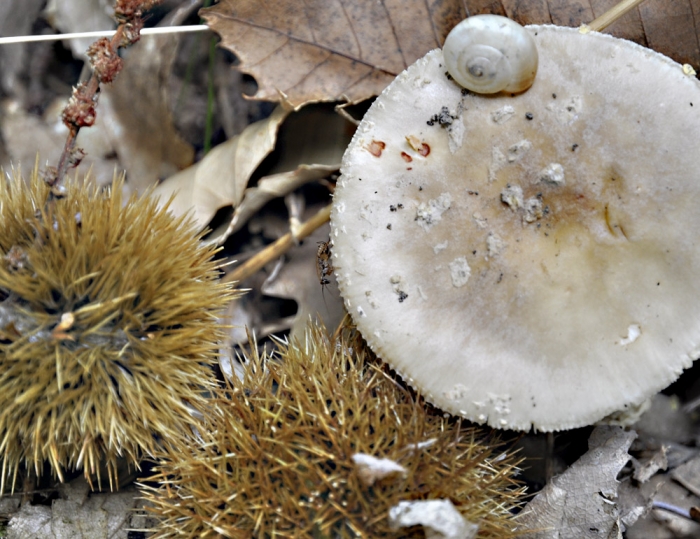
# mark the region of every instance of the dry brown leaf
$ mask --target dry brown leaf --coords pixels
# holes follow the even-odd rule
[[[635,432],[625,432],[620,427],[596,427],[589,440],[589,451],[562,474],[554,478],[526,507],[518,518],[520,531],[541,530],[523,535],[523,539],[613,539],[621,537],[620,511],[617,504],[618,486],[617,475],[629,460],[628,449],[636,436]]]
[[[344,117],[336,112],[333,106],[326,104],[319,104],[306,107],[292,114],[286,119],[279,132],[277,145],[273,154],[266,164],[269,168],[264,169],[264,175],[271,175],[295,170],[301,165],[331,165],[339,163],[356,129],[356,125],[350,122]]]
[[[241,134],[214,148],[201,162],[171,177],[156,188],[155,193],[164,201],[178,190],[170,210],[178,216],[193,208],[195,220],[200,228],[206,226],[218,209],[231,205],[237,207],[231,223],[218,229],[210,236],[209,241],[220,243],[246,223],[249,218],[272,198],[283,196],[307,183],[326,177],[338,168],[344,151],[352,136],[354,127],[327,105],[305,108],[290,115],[290,110],[279,106],[268,119],[250,125]],[[254,172],[258,175],[265,174],[254,188],[246,188]],[[268,155],[263,167],[264,173],[257,169]]]
[[[99,112],[121,162],[127,173],[127,182],[132,189],[141,191],[191,164],[194,158],[194,150],[175,130],[169,107],[168,87],[167,82],[175,56],[180,37],[175,35],[159,35],[155,36],[143,36],[140,41],[129,50],[123,69],[114,83],[105,87],[102,91],[99,103]]]
[[[203,228],[207,225],[218,209],[230,205],[237,205],[241,200],[250,177],[262,161],[274,148],[279,127],[290,112],[284,108],[279,106],[270,117],[250,125],[239,135],[233,137],[207,154],[203,160],[163,182],[152,193],[164,200],[174,196],[170,211],[179,216],[193,209],[193,217],[198,227]]]
[[[174,216],[179,217],[184,215],[193,211],[192,197],[196,173],[201,161],[171,176],[152,190],[152,196],[159,199],[160,207],[169,201],[169,210]],[[203,218],[197,219],[193,216],[199,229],[205,228],[208,221]]]
[[[199,165],[196,175],[192,201],[199,216],[206,208],[217,209],[229,205],[237,205],[241,200],[250,178],[264,158],[271,152],[276,143],[278,128],[290,112],[282,107],[278,107],[269,118],[248,126],[241,134],[214,148]],[[215,214],[210,210],[210,218]]]
[[[342,100],[358,102],[378,93],[400,72],[427,51],[440,45],[447,30],[467,15],[460,1],[434,0],[430,10],[425,0],[415,1],[397,0],[384,2],[311,0],[301,3],[295,0],[285,0],[271,4],[257,0],[224,0],[215,6],[200,13],[210,27],[222,36],[222,43],[241,59],[241,70],[255,77],[260,88],[253,98],[275,101],[285,97],[295,108],[309,102]]]
[[[272,4],[255,0],[222,0],[218,5],[200,12],[208,25],[222,37],[222,44],[241,59],[240,69],[256,78],[259,88],[253,98],[275,101],[285,98],[295,107],[318,101],[342,101],[357,102],[377,94],[402,70],[431,49],[441,46],[449,30],[465,16],[486,13],[505,15],[523,24],[552,24],[574,26],[590,22],[616,4],[620,0],[430,0],[385,0],[381,2],[362,0],[280,0]],[[700,49],[695,20],[700,18],[700,4],[695,0],[648,0],[639,7],[629,12],[607,30],[614,35],[635,41],[665,54],[679,62],[700,66]]]

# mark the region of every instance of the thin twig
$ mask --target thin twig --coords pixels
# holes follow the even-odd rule
[[[63,113],[64,122],[69,129],[65,144],[54,175],[46,181],[51,187],[60,184],[68,169],[69,162],[73,160],[74,149],[78,133],[82,126],[92,125],[94,122],[94,107],[97,101],[97,94],[100,82],[96,70],[93,70],[89,80],[83,87],[78,87],[74,88],[73,98],[77,96],[79,88],[82,95],[79,99],[85,103],[92,103],[93,109],[91,120],[89,118],[83,123],[73,122],[66,120],[66,113],[73,104],[70,101]],[[124,25],[120,24],[109,43],[110,47],[113,51],[117,50],[122,39],[124,31]]]
[[[652,503],[652,509],[660,509],[674,514],[695,522],[700,522],[700,517],[698,507],[692,507],[689,509],[682,508],[670,503],[654,500]]]
[[[119,24],[111,39],[101,38],[92,44],[87,52],[92,69],[92,73],[87,83],[80,83],[73,88],[73,92],[62,114],[62,119],[69,131],[63,151],[59,159],[58,165],[47,174],[46,181],[53,189],[60,185],[69,167],[76,167],[85,155],[81,149],[75,147],[77,136],[81,128],[93,126],[96,118],[96,107],[101,83],[112,83],[122,68],[123,62],[118,53],[119,49],[127,47],[137,42],[140,38],[140,33],[143,27],[143,13],[161,3],[163,0],[115,0],[115,17]]]
[[[623,0],[587,25],[590,30],[599,32],[608,27],[629,11],[641,4],[645,0]]]
[[[97,31],[43,35],[30,35],[20,36],[0,37],[0,45],[11,44],[17,44],[33,42],[72,40],[86,38],[92,38],[111,37],[115,35],[116,30],[106,30],[102,31]],[[182,33],[201,32],[209,30],[208,25],[186,25],[179,26],[148,28],[141,30],[141,35],[153,35]]]
[[[329,204],[314,215],[314,216],[300,225],[295,234],[289,232],[274,242],[242,264],[223,278],[223,282],[241,281],[257,272],[266,264],[282,255],[298,241],[304,239],[325,223],[329,221],[331,208]]]

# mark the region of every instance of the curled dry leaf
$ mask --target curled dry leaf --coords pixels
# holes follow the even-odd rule
[[[257,0],[223,0],[216,6],[202,11],[202,16],[210,27],[222,36],[222,45],[236,54],[241,60],[240,70],[256,78],[259,88],[253,98],[273,101],[286,100],[296,108],[310,102],[343,100],[357,102],[377,94],[401,71],[430,50],[441,46],[450,29],[468,15],[491,13],[506,16],[522,24],[552,24],[575,27],[590,22],[616,4],[620,0],[594,0],[583,2],[492,0],[439,0],[432,2],[413,0],[370,2],[363,0],[306,0],[301,7],[298,0],[280,0],[271,7]],[[690,0],[667,2],[660,0],[645,2],[625,15],[607,30],[611,34],[652,48],[683,64],[700,65],[700,50],[697,46],[698,34],[694,25],[699,10]]]
[[[179,216],[193,209],[193,219],[200,229],[206,226],[219,208],[229,205],[237,205],[241,200],[250,177],[262,161],[274,148],[279,127],[290,112],[284,108],[279,106],[268,118],[250,125],[240,134],[213,149],[204,159],[195,165],[178,173],[159,185],[154,191],[154,196],[159,196],[163,202],[173,195],[172,212]]]
[[[246,190],[241,204],[237,207],[227,230],[217,241],[221,242],[230,235],[237,231],[259,210],[269,201],[275,198],[284,196],[289,193],[308,183],[327,177],[339,168],[339,165],[301,165],[295,170],[268,176],[261,178],[256,186]]]
[[[230,235],[236,232],[259,210],[271,199],[287,195],[305,184],[328,177],[339,169],[342,156],[354,133],[354,126],[328,105],[312,105],[290,115],[279,131],[276,148],[268,161],[272,164],[263,177],[257,181],[257,185],[246,190],[242,201],[235,211],[227,230],[214,240],[221,243]]]
[[[276,148],[271,157],[272,165],[264,177],[258,180],[257,185],[246,190],[242,201],[236,209],[228,228],[224,234],[216,239],[220,242],[241,228],[249,218],[273,198],[285,196],[305,184],[327,177],[340,168],[340,161],[354,131],[354,126],[328,105],[311,105],[291,115],[280,129]]]
[[[156,188],[155,193],[164,200],[177,191],[171,210],[179,216],[193,208],[195,221],[203,229],[219,208],[232,205],[236,208],[230,223],[216,230],[207,240],[213,243],[221,243],[240,228],[271,199],[284,196],[305,184],[327,177],[337,170],[344,151],[352,136],[354,127],[330,106],[320,105],[305,108],[290,115],[290,109],[278,107],[269,118],[250,125],[240,134],[213,149],[202,161],[168,179]],[[264,169],[264,175],[254,187],[246,188],[252,176],[261,176],[260,169]]]
[[[615,478],[631,457],[627,452],[636,435],[634,432],[626,432],[618,427],[596,427],[589,440],[589,451],[562,474],[554,478],[526,507],[518,518],[519,530],[525,533],[522,537],[526,539],[610,539],[618,537],[620,532],[620,512],[617,503],[619,482]]]
[[[168,200],[172,199],[168,207],[170,212],[177,217],[182,216],[193,211],[192,199],[196,175],[199,166],[202,162],[199,162],[178,172],[154,188],[152,196],[160,198],[159,205],[164,205]],[[199,216],[195,207],[193,217],[199,229],[204,228],[209,220],[205,216]]]
[[[269,175],[296,170],[299,165],[308,164],[336,165],[340,162],[356,128],[356,124],[350,122],[335,110],[334,106],[330,104],[316,104],[308,106],[292,114],[286,119],[279,132],[277,146],[271,157],[270,168],[265,170],[264,174]]]

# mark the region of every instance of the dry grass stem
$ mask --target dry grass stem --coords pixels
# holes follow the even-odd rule
[[[621,17],[634,8],[640,5],[645,0],[623,0],[587,25],[591,30],[600,32],[612,24]]]
[[[223,282],[240,282],[258,271],[268,263],[276,259],[287,251],[297,242],[307,237],[321,226],[329,221],[330,216],[331,204],[320,210],[308,220],[301,224],[296,231],[289,232],[234,269],[223,278]]]

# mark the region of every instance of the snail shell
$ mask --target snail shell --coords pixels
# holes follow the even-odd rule
[[[491,94],[503,91],[515,93],[528,89],[534,81],[538,64],[538,53],[533,37],[525,28],[510,19],[495,15],[476,15],[466,19],[453,28],[445,40],[443,51],[447,71],[456,82],[475,93]]]

